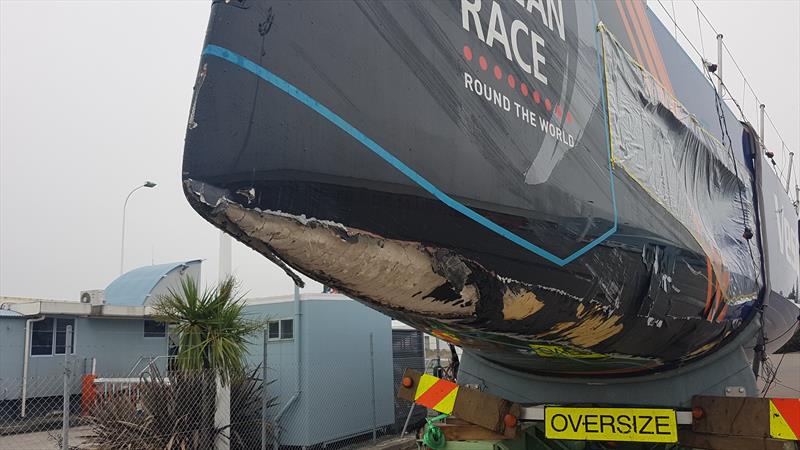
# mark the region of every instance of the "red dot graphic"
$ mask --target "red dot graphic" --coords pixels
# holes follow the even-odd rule
[[[471,61],[473,58],[473,54],[471,49],[469,46],[465,45],[463,48],[463,52],[465,57],[467,61]]]
[[[486,60],[484,56],[480,56],[479,59],[479,64],[482,70],[486,71],[488,67],[487,61]]]
[[[548,112],[551,111],[552,107],[552,105],[550,99],[545,99],[545,107]]]
[[[541,99],[540,95],[538,91],[534,91],[532,95],[533,98],[536,104],[539,104],[541,100]]]
[[[571,123],[573,120],[572,116],[570,112],[567,112],[566,117],[566,121],[567,123]]]
[[[555,109],[555,113],[558,118],[561,118],[563,113],[561,108],[560,105],[556,105]]]
[[[515,87],[516,82],[514,77],[512,76],[514,75],[509,74],[507,78],[507,81],[509,85],[512,89]]]
[[[494,70],[494,74],[495,78],[499,80],[500,79],[502,78],[502,72],[498,65],[495,65]]]
[[[528,95],[528,88],[526,84],[522,83],[520,87],[521,93],[522,91],[523,96],[527,97]]]

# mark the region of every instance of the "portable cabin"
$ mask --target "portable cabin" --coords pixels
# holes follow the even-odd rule
[[[94,372],[100,377],[135,377],[153,360],[160,369],[165,369],[168,355],[168,337],[165,325],[151,320],[151,304],[159,295],[179,286],[181,278],[190,276],[199,281],[201,261],[195,260],[142,267],[130,271],[115,279],[105,290],[85,291],[77,301],[7,297],[0,297],[0,401],[7,402],[2,409],[8,415],[10,410],[22,416],[48,412],[34,407],[35,400],[63,395],[64,364],[67,347],[67,327],[72,326],[71,351],[66,357],[70,370],[71,394],[79,394],[82,375]]]
[[[280,445],[303,447],[330,443],[388,428],[395,423],[391,322],[389,318],[342,295],[333,293],[298,294],[291,296],[248,299],[246,309],[249,318],[269,318],[264,336],[256,336],[249,347],[250,363],[254,368],[263,363],[266,352],[267,379],[275,381],[269,386],[271,396],[276,396],[276,404],[266,415],[281,432],[276,438]]]

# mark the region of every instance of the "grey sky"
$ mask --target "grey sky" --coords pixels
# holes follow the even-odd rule
[[[157,188],[139,190],[128,205],[126,267],[195,258],[204,258],[203,280],[212,281],[217,273],[218,232],[189,208],[180,189],[180,173],[185,125],[210,5],[208,1],[0,1],[0,295],[77,299],[80,290],[105,287],[118,273],[122,205],[127,192],[148,178],[160,183]],[[708,17],[718,27],[791,149],[800,149],[800,1],[712,1],[699,2]],[[291,292],[288,278],[263,257],[234,242],[233,268],[251,295],[273,295]],[[681,26],[697,35],[697,18],[690,0],[661,0],[670,11],[674,4]],[[705,49],[711,54],[714,33],[704,32]],[[651,9],[663,13],[657,2],[650,0]],[[311,283],[309,289],[320,290],[318,283]]]

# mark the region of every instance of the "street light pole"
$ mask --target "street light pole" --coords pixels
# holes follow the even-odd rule
[[[133,193],[142,188],[154,188],[157,184],[151,181],[147,181],[141,185],[136,187],[129,192],[125,200],[123,208],[122,223],[121,243],[120,262],[120,276],[123,272],[124,257],[125,239],[126,211],[127,205],[129,200]]]

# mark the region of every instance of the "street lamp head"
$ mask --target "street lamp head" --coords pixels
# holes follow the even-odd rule
[[[131,196],[137,191],[142,188],[154,188],[158,184],[147,179],[143,184],[136,187],[131,190],[126,197],[123,205],[122,226],[121,250],[120,255],[120,276],[123,272],[124,262],[125,238],[125,222],[126,210],[128,202]]]

